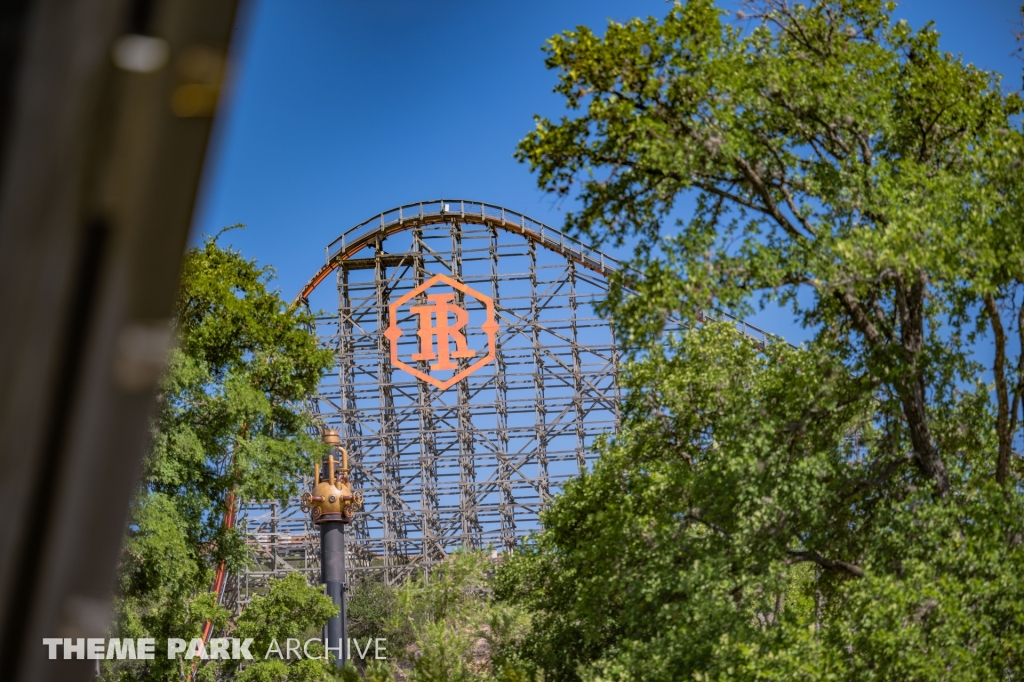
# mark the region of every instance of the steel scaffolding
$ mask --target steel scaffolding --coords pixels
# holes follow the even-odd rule
[[[316,320],[320,341],[336,352],[336,370],[324,377],[315,409],[324,424],[336,428],[352,458],[354,486],[366,499],[348,536],[352,571],[379,570],[389,583],[428,567],[459,547],[512,551],[523,536],[538,526],[538,514],[559,490],[595,458],[595,439],[619,427],[619,351],[610,323],[594,313],[594,303],[607,292],[607,276],[622,266],[615,260],[558,231],[508,209],[477,202],[446,200],[406,205],[380,214],[348,231],[327,247],[327,262],[306,285],[297,300],[315,310],[333,310]],[[491,361],[448,388],[440,388],[391,362],[390,306],[440,273],[492,299],[497,324]],[[318,538],[295,499],[285,507],[263,502],[248,502],[242,512],[255,567],[235,578],[235,600],[241,604],[270,577],[298,569],[314,575]],[[396,353],[418,371],[434,377],[429,361],[411,359],[424,341],[415,331],[415,316],[398,307]],[[467,310],[466,341],[470,349],[486,349],[488,333],[479,323],[485,306],[471,295],[449,288],[456,305]],[[332,273],[336,280],[336,299],[321,285]],[[763,332],[738,322],[754,338],[764,342]],[[426,304],[427,291],[412,297],[414,305]],[[469,367],[469,359],[461,358],[456,373]]]

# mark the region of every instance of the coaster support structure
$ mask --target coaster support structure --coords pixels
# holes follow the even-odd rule
[[[486,549],[496,556],[515,551],[522,538],[539,527],[539,514],[568,481],[593,464],[600,436],[618,431],[620,420],[620,365],[624,348],[611,323],[596,311],[615,278],[629,290],[645,276],[572,237],[513,210],[482,202],[446,199],[404,205],[382,212],[344,232],[326,248],[326,261],[302,289],[294,304],[315,312],[315,330],[322,345],[335,354],[336,367],[322,378],[318,396],[307,405],[317,424],[339,430],[337,446],[350,452],[351,483],[365,494],[364,505],[344,530],[347,585],[365,581],[395,584],[434,568],[451,553],[467,548]],[[268,502],[246,501],[242,510],[254,561],[239,583],[239,605],[287,571],[302,570],[312,581],[324,575],[320,562],[323,525],[305,514],[296,519],[296,498],[273,510]],[[430,306],[434,296],[447,293],[446,328],[461,325],[458,309],[470,320],[458,328],[474,357],[455,356],[460,340],[449,334],[444,343],[462,371],[490,351],[494,360],[452,382],[424,349],[441,349],[440,336],[419,333],[424,325],[439,326],[437,310],[425,317],[410,308]],[[768,334],[717,310],[699,312],[695,322],[730,321],[758,346],[768,342]],[[665,334],[680,332],[679,320],[667,319]],[[449,283],[423,289],[427,282],[443,276]],[[333,274],[337,287],[326,285]]]

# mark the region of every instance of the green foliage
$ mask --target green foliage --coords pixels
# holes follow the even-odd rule
[[[349,589],[347,607],[349,634],[352,639],[363,641],[367,639],[388,638],[390,633],[388,623],[392,621],[397,607],[397,589],[383,582],[377,573],[371,572],[369,577],[354,580]]]
[[[272,658],[249,667],[243,669],[236,675],[229,678],[238,682],[323,682],[331,672],[328,664],[315,660],[295,660],[288,662]]]
[[[493,565],[486,553],[466,551],[456,553],[430,571],[427,576],[414,575],[388,597],[389,615],[379,627],[387,642],[389,662],[370,661],[364,672],[364,679],[385,681],[400,670],[409,682],[439,682],[447,680],[510,682],[532,682],[535,678],[518,656],[517,650],[529,632],[529,620],[524,611],[516,606],[494,603],[490,596]],[[381,594],[384,590],[366,582],[366,595]]]
[[[622,434],[606,442],[594,471],[571,483],[543,518],[544,531],[500,571],[495,590],[503,602],[525,607],[533,619],[532,633],[519,651],[552,680],[869,679],[1024,679],[1024,584],[1020,575],[1024,514],[1019,446],[1024,415],[1024,184],[1020,97],[1002,92],[999,78],[942,51],[933,26],[918,31],[891,19],[892,4],[866,0],[790,4],[774,0],[752,3],[746,31],[706,0],[675,4],[666,18],[610,24],[602,38],[585,27],[554,37],[545,48],[573,117],[542,120],[518,148],[546,190],[581,200],[567,223],[597,241],[639,241],[634,264],[644,275],[621,274],[604,306],[631,353]],[[773,301],[787,306],[814,335],[804,349],[773,341],[760,348],[727,323],[710,323],[698,312],[717,306],[742,314]],[[682,194],[695,194],[697,211],[674,230],[663,225]],[[673,337],[663,330],[672,317],[692,330]]]
[[[349,662],[340,671],[336,671],[335,678],[340,682],[359,682],[363,679],[354,666]]]
[[[231,632],[232,637],[254,639],[251,648],[255,661],[234,660],[220,662],[220,672],[238,680],[286,680],[293,682],[320,680],[333,671],[333,663],[322,659],[307,659],[304,652],[301,659],[282,660],[275,654],[267,658],[266,654],[275,643],[285,656],[288,638],[296,638],[304,643],[309,639],[320,639],[322,625],[339,610],[319,588],[308,585],[303,575],[295,572],[280,580],[272,581],[267,595],[254,597],[249,605],[243,610]],[[315,643],[308,646],[308,654],[323,656],[323,644]]]
[[[230,572],[242,567],[246,553],[240,530],[222,523],[232,500],[240,498],[283,499],[293,492],[292,473],[310,469],[322,446],[308,434],[309,420],[298,407],[315,392],[321,375],[332,363],[331,353],[317,346],[310,313],[289,308],[276,292],[267,288],[273,272],[210,239],[187,251],[174,322],[180,346],[173,352],[161,384],[152,445],[145,462],[144,476],[134,503],[121,561],[117,637],[198,638],[204,621],[211,618],[219,629],[227,625],[227,616],[209,593],[216,566],[222,561]],[[109,679],[180,679],[182,663],[158,656],[154,661],[113,664],[107,670]],[[299,585],[284,584],[298,600]],[[277,673],[254,671],[246,675],[271,675]]]
[[[372,661],[367,664],[363,679],[366,682],[394,682],[394,676],[391,667],[382,661]]]
[[[474,675],[473,650],[484,624],[487,558],[482,554],[473,552],[459,552],[432,570],[427,577],[417,576],[406,582],[398,592],[396,609],[391,621],[393,636],[388,640],[398,659],[412,665],[409,679],[413,682],[431,682],[445,680],[472,680]]]
[[[208,239],[202,248],[191,249],[186,256],[175,321],[181,345],[166,374],[152,455],[147,462],[146,488],[175,494],[187,510],[224,510],[228,489],[245,499],[282,499],[293,492],[292,472],[309,468],[320,446],[308,433],[309,419],[296,405],[315,393],[321,374],[332,365],[330,350],[319,348],[311,330],[312,314],[288,307],[277,292],[266,289],[273,272]],[[194,513],[190,518],[202,519],[200,528],[189,529],[198,543],[219,539],[220,518]]]
[[[873,671],[884,679],[944,679],[952,666],[959,679],[988,679],[1020,666],[1024,650],[1022,587],[1016,567],[1024,556],[1019,540],[1007,542],[1023,529],[1021,499],[1007,499],[993,482],[976,487],[966,480],[956,486],[963,496],[955,505],[935,502],[932,493],[907,483],[909,477],[879,479],[862,456],[880,435],[871,426],[872,403],[850,401],[834,360],[776,343],[759,352],[729,325],[712,324],[673,343],[670,356],[653,357],[634,366],[627,381],[632,388],[622,437],[606,445],[594,471],[571,483],[543,518],[545,531],[498,573],[497,595],[504,600],[521,604],[534,615],[534,628],[522,651],[553,679],[676,679],[734,677],[757,679],[856,679]],[[856,443],[843,435],[859,433]]]

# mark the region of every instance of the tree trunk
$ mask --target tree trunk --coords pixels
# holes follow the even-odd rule
[[[924,475],[935,482],[938,497],[945,497],[949,491],[949,485],[947,471],[931,435],[927,419],[924,384],[920,377],[910,377],[900,381],[899,394],[904,413],[906,417],[918,466]]]
[[[995,342],[995,355],[993,367],[997,400],[997,420],[998,452],[996,470],[996,482],[1005,487],[1009,478],[1011,449],[1012,445],[1009,424],[1009,397],[1005,374],[1005,352],[1006,338],[997,305],[993,295],[984,295],[984,303],[990,319]]]

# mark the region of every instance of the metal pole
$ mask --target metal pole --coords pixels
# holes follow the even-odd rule
[[[341,550],[340,556],[341,576],[342,577],[341,588],[339,617],[340,623],[340,634],[342,650],[340,664],[338,667],[343,667],[349,659],[349,653],[347,631],[347,591],[348,593],[346,558],[346,551],[345,524],[341,524],[340,528]]]
[[[320,524],[322,580],[326,587],[327,595],[339,609],[339,614],[329,619],[327,625],[327,640],[330,647],[338,647],[339,655],[335,661],[337,668],[343,668],[348,658],[347,635],[347,615],[346,608],[347,594],[345,555],[345,524],[340,521],[329,521]]]

